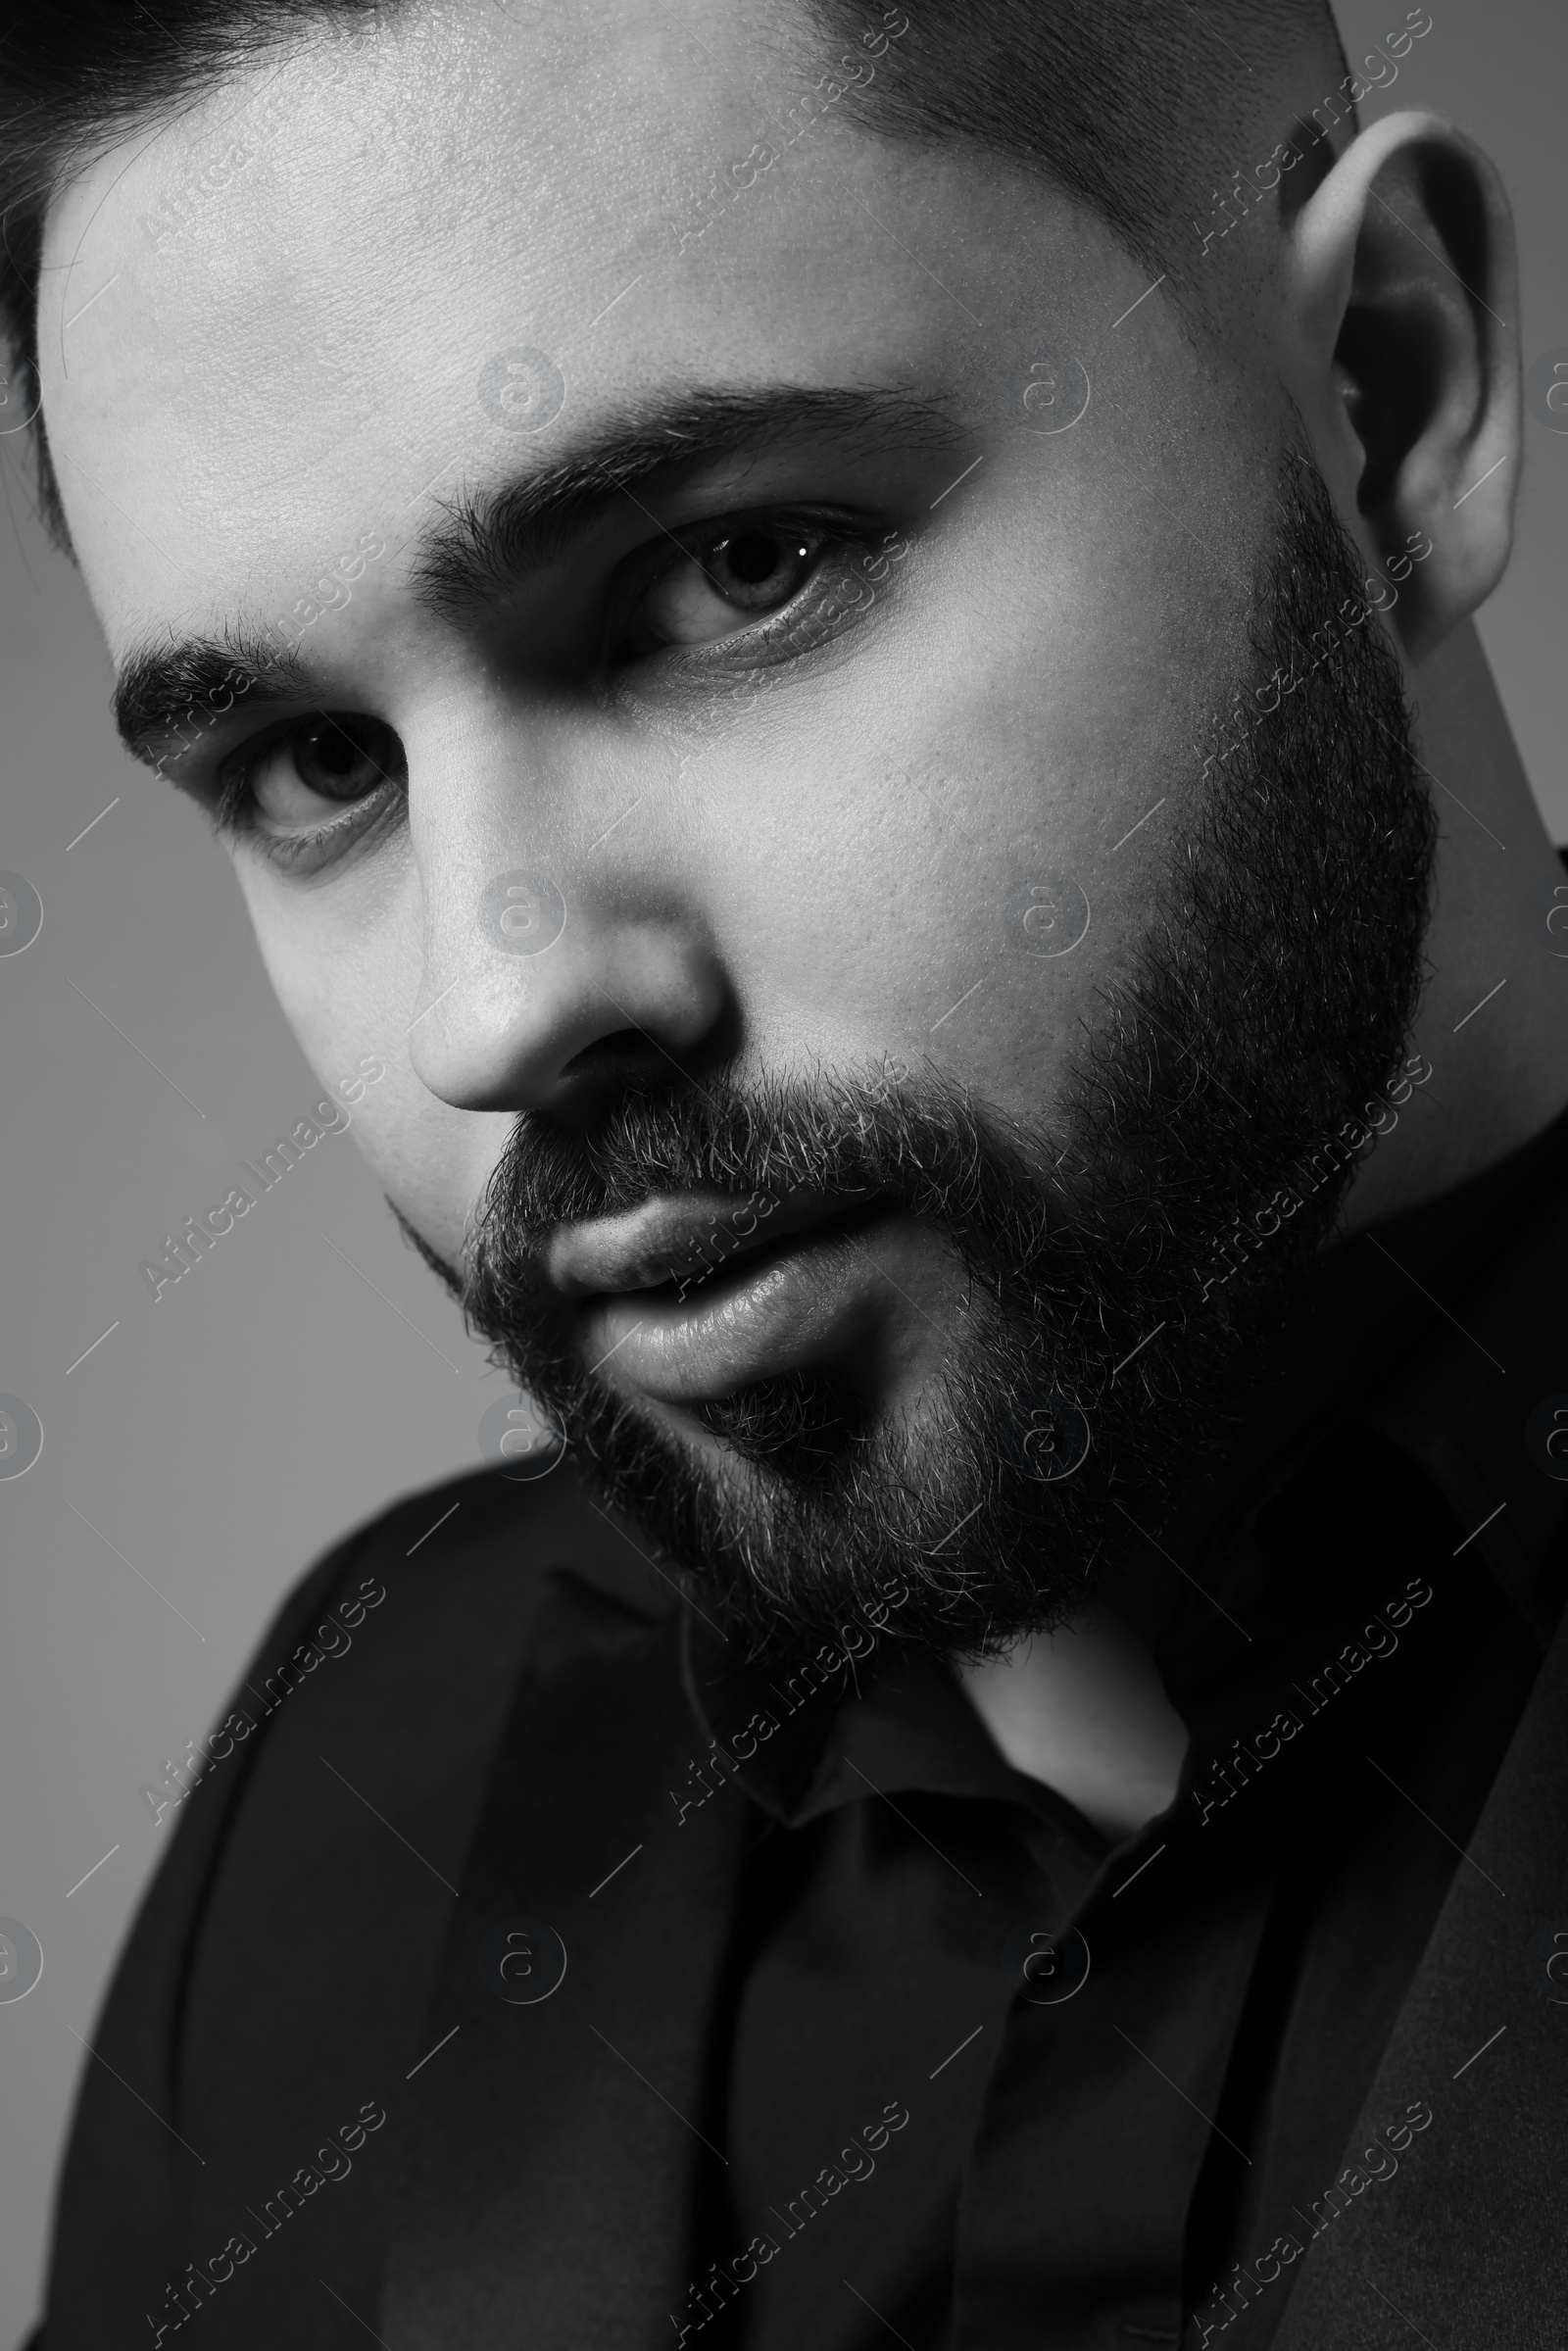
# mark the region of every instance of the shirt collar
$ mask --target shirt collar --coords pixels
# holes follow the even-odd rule
[[[1556,1339],[1540,1304],[1568,1281],[1568,1112],[1517,1152],[1436,1201],[1338,1245],[1305,1282],[1254,1383],[1254,1400],[1211,1484],[1158,1539],[1170,1557],[1202,1577],[1189,1588],[1161,1655],[1182,1682],[1201,1680],[1214,1604],[1246,1606],[1245,1579],[1258,1570],[1247,1530],[1308,1454],[1352,1428],[1399,1446],[1473,1532],[1477,1554],[1541,1642],[1548,1637],[1562,1598],[1555,1571],[1568,1492],[1528,1449],[1526,1424],[1551,1396]],[[796,1828],[871,1790],[894,1799],[902,1790],[1004,1800],[1023,1808],[1032,1839],[1051,1847],[1056,1882],[1083,1881],[1110,1849],[1070,1803],[1009,1767],[946,1666],[894,1650],[868,1624],[855,1623],[804,1660],[762,1668],[688,1611],[682,1634],[687,1694],[713,1760],[778,1822]]]

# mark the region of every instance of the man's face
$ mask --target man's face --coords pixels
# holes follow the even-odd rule
[[[458,1264],[496,1169],[510,1182],[541,1138],[559,1184],[509,1225],[550,1345],[520,1336],[514,1359],[604,1408],[749,1507],[770,1445],[795,1478],[825,1416],[852,1447],[952,1417],[943,1384],[986,1311],[950,1198],[819,1187],[876,1102],[972,1104],[1045,1202],[1084,1162],[1085,1072],[1141,974],[1214,789],[1201,757],[1246,666],[1249,602],[1274,546],[1283,406],[1267,369],[1268,320],[1233,353],[1200,345],[1110,235],[1040,182],[980,156],[892,149],[855,128],[852,74],[899,75],[899,16],[870,5],[858,58],[789,62],[750,11],[711,0],[499,8],[473,1],[251,73],[93,167],[51,216],[41,324],[45,415],[74,539],[117,659],[276,621],[299,644],[293,672],[197,701],[192,748],[168,770],[243,825],[234,858],[273,985],[323,1081],[376,1053],[391,1074],[361,1105],[357,1132],[397,1208],[437,1258]],[[766,1213],[757,1225],[757,1158],[660,1161],[655,1128],[617,1185],[582,1177],[609,1120],[673,1094],[716,1147],[718,1108],[785,1103],[821,1147],[823,1104],[841,1103],[839,1149],[765,1156]],[[495,513],[493,501],[521,484],[550,494]]]

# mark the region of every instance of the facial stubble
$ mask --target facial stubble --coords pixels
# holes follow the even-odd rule
[[[1299,1208],[1231,1279],[1205,1297],[1200,1276],[1226,1231],[1266,1202],[1386,1079],[1403,1050],[1418,992],[1436,829],[1413,758],[1397,661],[1360,598],[1359,568],[1319,475],[1296,455],[1283,473],[1280,523],[1234,699],[1250,729],[1186,798],[1193,808],[1131,978],[1106,992],[1088,1045],[1070,1065],[1051,1135],[1025,1132],[933,1068],[894,1083],[884,1067],[743,1084],[722,1069],[626,1087],[586,1134],[524,1112],[496,1169],[466,1249],[461,1293],[470,1323],[561,1423],[581,1472],[670,1567],[691,1577],[706,1612],[761,1657],[792,1648],[899,1592],[891,1636],[939,1654],[983,1655],[1064,1621],[1127,1545],[1130,1521],[1157,1527],[1220,1457],[1250,1365],[1335,1224],[1348,1176],[1301,1190]],[[542,1260],[554,1225],[631,1209],[653,1193],[716,1193],[764,1204],[800,1190],[881,1196],[946,1238],[966,1275],[967,1307],[917,1405],[901,1416],[867,1410],[830,1365],[763,1380],[699,1408],[711,1444],[689,1441],[606,1373],[588,1370]]]

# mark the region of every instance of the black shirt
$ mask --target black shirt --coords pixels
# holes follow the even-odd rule
[[[1401,2104],[1350,2179],[1346,2144],[1549,1636],[1561,1600],[1563,1487],[1528,1427],[1558,1384],[1541,1289],[1568,1259],[1568,1119],[1462,1193],[1333,1251],[1293,1317],[1220,1485],[1171,1542],[1192,1582],[1160,1659],[1193,1742],[1172,1811],[1112,1852],[1065,1800],[1009,1769],[951,1677],[873,1644],[848,1674],[797,1702],[715,1647],[624,1531],[558,1477],[542,1493],[487,1475],[402,1505],[325,1561],[289,1603],[242,1687],[270,1692],[277,1657],[318,1651],[184,1806],[97,2030],[67,2166],[44,2346],[59,2351],[198,2331],[234,2351],[337,2351],[371,2329],[394,2351],[718,2346],[1005,2346],[1271,2339],[1314,2245],[1426,2126]],[[516,2001],[494,1957],[513,1932],[544,1987],[554,1933],[568,1964],[545,1999]],[[367,1581],[383,1592],[343,1655],[310,1628]]]
[[[1281,1463],[1190,1552],[1187,1595],[1160,1661],[1193,1741],[1172,1809],[1112,1850],[1065,1798],[1010,1770],[950,1677],[933,1664],[891,1666],[838,1710],[803,1789],[800,1754],[756,1741],[769,1717],[788,1724],[788,1693],[730,1664],[695,1618],[687,1632],[698,1701],[722,1752],[757,1747],[735,1776],[768,1820],[748,1865],[724,2097],[711,2118],[731,2162],[702,2251],[745,2285],[693,2297],[694,2337],[767,2351],[808,2342],[835,2351],[867,2342],[867,2308],[919,2351],[1179,2341],[1186,2314],[1249,2346],[1271,2340],[1299,2257],[1336,2209],[1315,2215],[1542,1654],[1542,1642],[1417,1467],[1365,1424],[1338,1368],[1423,1277],[1442,1278],[1564,1153],[1561,1135],[1374,1244],[1343,1248],[1291,1323],[1258,1418],[1299,1412],[1325,1336],[1327,1383]],[[856,2126],[903,2106],[910,2118],[873,2162],[855,2148]],[[1258,2256],[1269,2274],[1236,2310],[1218,2295],[1232,2264],[1253,2276]]]

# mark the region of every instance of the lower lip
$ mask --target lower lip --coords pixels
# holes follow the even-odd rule
[[[877,1270],[858,1220],[853,1234],[839,1221],[790,1237],[761,1256],[746,1259],[708,1294],[678,1299],[663,1290],[617,1294],[595,1301],[582,1318],[583,1347],[590,1366],[612,1382],[671,1405],[716,1399],[763,1378],[840,1356],[867,1340],[886,1312],[887,1283]]]

